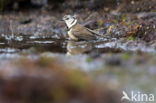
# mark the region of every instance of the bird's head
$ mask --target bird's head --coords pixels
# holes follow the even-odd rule
[[[72,16],[73,15],[65,15],[63,18],[63,19],[65,22],[68,28],[70,28],[76,24],[77,22],[77,20],[76,15]]]

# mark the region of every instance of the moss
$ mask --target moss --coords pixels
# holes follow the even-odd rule
[[[66,92],[64,88],[56,88],[51,91],[52,93],[52,99],[53,97],[54,101],[61,102],[66,101],[67,97],[68,99],[68,95],[67,90]]]
[[[101,27],[104,23],[104,21],[100,19],[100,20],[97,21],[98,26]]]
[[[126,14],[122,14],[124,15],[121,15],[121,18],[122,22],[126,22],[127,20],[128,19]]]
[[[132,36],[130,36],[126,39],[131,40],[135,40],[135,37],[131,35]]]
[[[38,62],[39,65],[43,67],[49,66],[50,65],[55,61],[54,58],[48,57],[41,57]]]
[[[88,63],[93,62],[93,58],[89,57],[87,58],[86,59],[87,64]]]
[[[132,56],[128,53],[124,53],[123,55],[122,53],[122,58],[125,60],[127,60]]]
[[[65,75],[66,73],[66,79],[70,82],[68,83],[76,89],[79,90],[83,89],[81,90],[85,90],[90,84],[90,80],[87,75],[86,75],[82,72],[78,70],[70,70],[66,71]]]
[[[156,10],[152,10],[152,12],[156,12]]]

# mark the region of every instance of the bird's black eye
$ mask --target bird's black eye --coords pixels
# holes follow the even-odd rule
[[[66,20],[69,20],[69,18],[66,18]]]

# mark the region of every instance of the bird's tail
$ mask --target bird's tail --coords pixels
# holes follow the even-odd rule
[[[105,38],[110,38],[106,35],[104,35],[97,32],[88,28],[86,28],[87,30],[97,35],[98,36]]]

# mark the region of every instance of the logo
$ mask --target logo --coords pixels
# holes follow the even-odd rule
[[[155,97],[154,94],[149,94],[138,92],[130,91],[132,92],[128,95],[124,90],[122,93],[123,95],[121,99],[121,101],[125,101],[125,100],[129,101],[142,102],[154,102],[155,100],[154,101]]]

